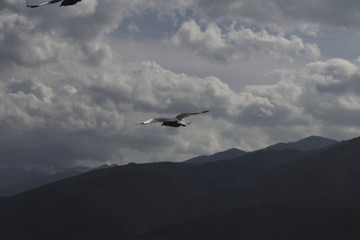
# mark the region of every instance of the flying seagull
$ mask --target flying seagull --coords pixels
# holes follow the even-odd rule
[[[62,1],[60,6],[62,6],[75,5],[76,3],[82,1],[80,0],[52,0],[47,2],[46,2],[36,5],[27,5],[27,7],[34,8],[47,5],[56,3]]]
[[[208,110],[204,110],[206,111],[191,113],[182,113],[173,118],[153,118],[140,123],[138,124],[146,125],[151,123],[162,122],[162,125],[160,126],[178,127],[182,126],[185,127],[191,124],[191,122],[186,122],[182,120],[192,115],[195,115],[205,113],[210,111]]]

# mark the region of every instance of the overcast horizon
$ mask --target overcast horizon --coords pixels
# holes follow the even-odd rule
[[[125,164],[129,162],[182,161],[195,156],[211,154],[234,147],[246,151],[262,148],[275,143],[295,141],[313,135],[339,140],[360,136],[360,2],[352,0],[287,1],[277,0],[179,0],[175,1],[151,0],[84,0],[73,6],[59,7],[60,3],[37,8],[27,8],[26,4],[38,4],[42,0],[5,0],[0,3],[0,68],[1,72],[0,91],[0,168],[27,163],[66,166],[80,165]],[[135,124],[156,116],[171,117],[183,112],[203,111],[207,109],[211,112],[187,118],[192,124],[187,127],[175,128],[163,127],[159,124],[140,126]]]

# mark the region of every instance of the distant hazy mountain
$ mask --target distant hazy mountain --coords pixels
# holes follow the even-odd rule
[[[88,171],[93,170],[93,168],[79,166],[71,168],[67,168],[52,166],[47,166],[33,165],[27,164],[29,165],[24,165],[16,166],[0,169],[0,196],[7,196],[23,192],[27,190],[46,184],[65,178],[76,176],[83,173]],[[94,169],[112,167],[107,165],[103,165]]]
[[[327,147],[337,143],[337,141],[335,140],[322,137],[318,136],[312,136],[305,138],[295,142],[283,143],[278,143],[274,145],[272,145],[264,149],[266,149],[282,150],[287,149],[294,149],[302,151],[310,151],[319,149]]]
[[[5,239],[57,239],[120,239],[138,240],[145,239],[210,239],[265,239],[269,240],[302,239],[359,239],[360,233],[358,226],[360,219],[360,137],[336,144],[318,153],[308,153],[292,149],[256,151],[234,159],[201,164],[173,163],[129,164],[129,165],[93,171],[45,185],[18,195],[0,198],[0,216],[1,236]]]
[[[232,148],[225,151],[216,153],[212,155],[208,156],[209,155],[204,155],[196,157],[190,159],[185,161],[185,162],[190,163],[205,163],[218,161],[222,160],[226,160],[235,158],[240,157],[246,154],[247,152],[234,148]]]
[[[31,180],[35,178],[46,177],[53,175],[60,174],[65,172],[69,169],[52,166],[41,166],[33,165],[27,164],[29,165],[24,165],[14,166],[2,169],[0,169],[0,186],[6,186],[14,184],[21,182],[25,182]]]

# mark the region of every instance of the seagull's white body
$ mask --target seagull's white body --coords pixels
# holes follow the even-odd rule
[[[82,1],[80,0],[53,0],[39,4],[35,5],[27,5],[27,7],[34,8],[43,6],[56,3],[62,1],[61,5],[59,6],[62,6],[75,5],[76,3]]]
[[[162,122],[162,126],[178,127],[182,126],[185,127],[192,123],[183,121],[183,119],[192,115],[195,115],[205,113],[209,111],[210,110],[206,110],[206,111],[191,113],[182,113],[173,118],[153,118],[140,123],[138,124],[146,125],[151,123]]]

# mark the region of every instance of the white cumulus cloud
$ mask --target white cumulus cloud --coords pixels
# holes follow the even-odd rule
[[[230,28],[223,31],[214,23],[206,25],[204,30],[193,20],[183,23],[177,33],[171,37],[170,42],[175,46],[197,54],[201,57],[213,62],[226,63],[238,60],[246,56],[250,56],[255,54],[272,58],[278,58],[283,57],[291,59],[295,57],[305,56],[311,59],[318,59],[320,56],[320,50],[316,44],[310,43],[306,43],[299,36],[293,35],[286,37],[283,32],[276,34],[271,34],[265,30],[255,31],[249,28],[242,27],[238,28],[233,25]]]

